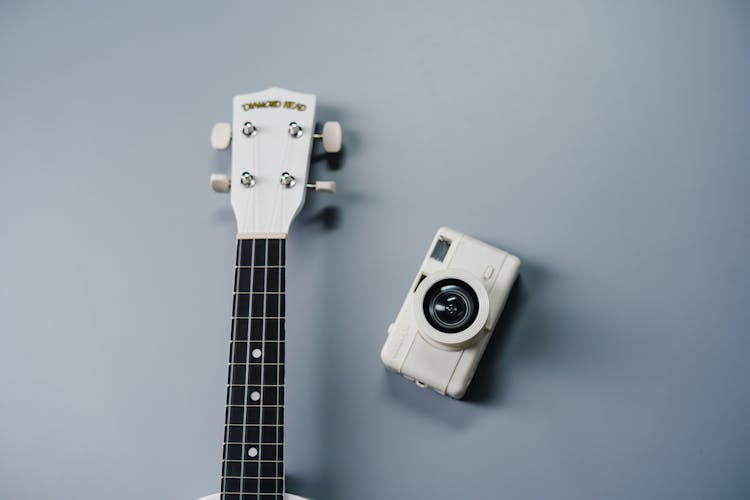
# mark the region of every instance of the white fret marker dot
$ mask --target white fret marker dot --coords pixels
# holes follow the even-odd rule
[[[254,349],[252,352],[252,356],[257,359],[261,357],[262,353],[263,352],[259,349]]]
[[[257,391],[253,391],[250,396],[252,401],[258,401],[260,398],[260,393]]]
[[[253,458],[257,456],[258,455],[258,451],[257,448],[253,447],[252,447],[248,449],[248,455]]]

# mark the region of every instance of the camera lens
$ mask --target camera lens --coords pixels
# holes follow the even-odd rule
[[[431,326],[443,333],[456,333],[464,330],[473,323],[477,316],[479,307],[477,295],[469,285],[459,279],[446,279],[435,283],[426,293],[423,304],[424,314]]]

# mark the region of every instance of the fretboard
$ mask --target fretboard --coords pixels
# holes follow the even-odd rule
[[[284,368],[285,346],[284,324],[285,306],[285,239],[239,239],[237,249],[229,364],[221,491],[221,500],[282,500],[284,489]]]

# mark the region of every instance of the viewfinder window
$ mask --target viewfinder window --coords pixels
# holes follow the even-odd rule
[[[431,254],[431,258],[437,261],[442,262],[447,254],[451,244],[450,240],[448,240],[442,237],[439,237],[433,249]]]

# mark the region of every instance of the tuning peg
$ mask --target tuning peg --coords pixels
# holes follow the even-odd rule
[[[212,127],[211,136],[211,144],[213,149],[218,150],[224,150],[228,148],[230,144],[232,136],[230,123],[223,122],[219,122]]]
[[[340,123],[336,121],[324,122],[323,130],[321,134],[314,134],[313,139],[322,139],[324,150],[329,153],[336,153],[341,150],[342,142],[342,129]]]
[[[336,193],[336,181],[317,181],[313,184],[307,184],[307,188],[313,190],[317,192],[325,192]]]
[[[213,191],[219,193],[225,193],[230,191],[230,179],[227,175],[219,174],[212,174],[210,177],[210,186]]]

